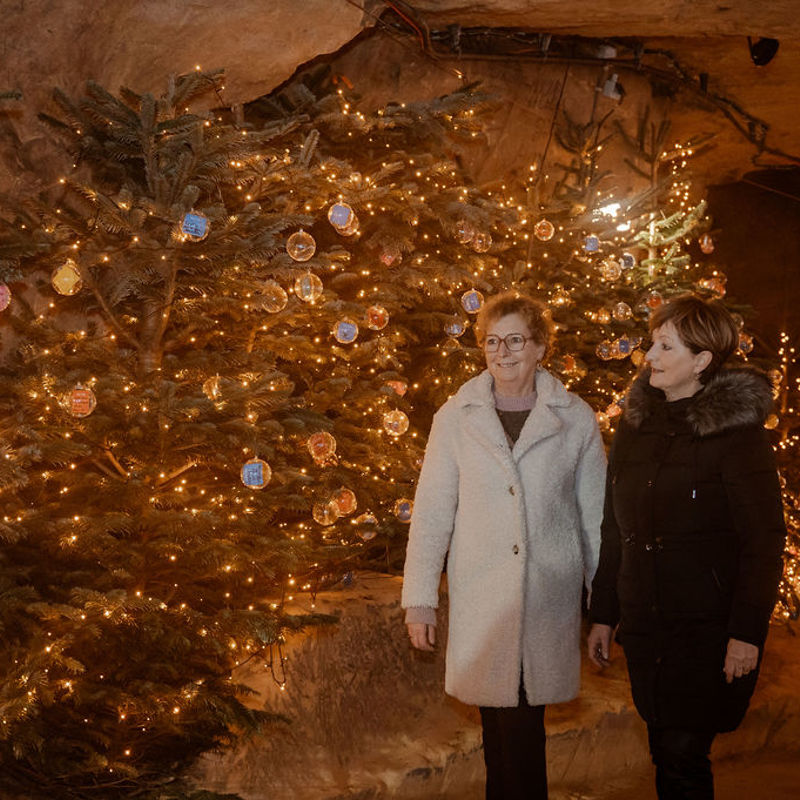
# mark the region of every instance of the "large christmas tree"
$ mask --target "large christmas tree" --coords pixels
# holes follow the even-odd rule
[[[416,477],[431,416],[443,400],[483,366],[470,325],[485,296],[510,287],[534,292],[549,302],[559,335],[550,367],[597,409],[602,426],[612,429],[624,387],[642,358],[648,312],[672,293],[689,287],[721,296],[725,278],[714,269],[704,204],[689,197],[680,170],[692,147],[665,143],[668,131],[645,125],[628,140],[632,167],[646,179],[640,196],[613,197],[613,182],[600,168],[603,127],[562,119],[558,136],[570,159],[550,185],[535,168],[524,185],[476,188],[458,164],[459,144],[479,138],[485,98],[468,89],[432,102],[361,112],[339,91],[319,99],[300,82],[237,113],[190,113],[194,96],[218,86],[220,75],[196,73],[173,80],[161,99],[124,91],[117,97],[92,84],[78,101],[56,94],[61,113],[47,119],[66,146],[72,165],[60,184],[6,210],[0,246],[5,359],[0,379],[3,426],[0,622],[6,644],[0,656],[0,785],[64,797],[143,795],[155,792],[199,754],[269,721],[244,704],[232,670],[248,658],[279,666],[286,633],[322,619],[287,614],[286,604],[296,592],[314,592],[364,566],[396,570],[402,563]]]

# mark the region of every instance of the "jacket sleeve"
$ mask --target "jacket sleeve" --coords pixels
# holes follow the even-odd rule
[[[728,624],[729,636],[761,647],[766,639],[769,620],[777,598],[777,589],[782,570],[782,554],[785,544],[786,532],[780,488],[774,453],[766,432],[762,427],[753,426],[739,429],[731,434],[722,459],[722,478],[739,544],[739,554],[732,606]]]
[[[444,406],[434,417],[424,457],[415,497],[405,563],[401,604],[403,608],[418,607],[438,608],[438,590],[445,558],[450,544],[458,501],[459,468],[457,462],[454,422]]]
[[[602,518],[604,487],[606,475],[606,453],[594,413],[589,409],[590,415],[589,428],[576,467],[576,495],[581,522],[581,540],[584,569],[584,578],[587,590],[591,591],[592,581],[597,568],[600,546],[600,527]]]
[[[614,438],[609,455],[609,463],[606,478],[599,561],[592,585],[590,604],[590,621],[615,627],[619,621],[619,602],[617,594],[617,581],[621,560],[621,541],[615,514],[612,489],[614,476],[616,472],[620,438],[627,434],[621,422]]]

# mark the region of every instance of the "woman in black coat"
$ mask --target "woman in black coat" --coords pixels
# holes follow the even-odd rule
[[[763,425],[772,404],[771,385],[762,373],[750,367],[722,367],[737,345],[739,331],[725,308],[685,294],[656,310],[651,319],[652,346],[647,355],[648,368],[636,379],[628,395],[610,455],[599,568],[593,582],[588,658],[600,667],[606,666],[614,627],[625,652],[635,705],[648,727],[651,754],[656,767],[656,787],[660,800],[704,800],[713,798],[713,779],[708,756],[715,733],[733,730],[742,720],[755,686],[770,616],[775,602],[786,533],[774,454]]]

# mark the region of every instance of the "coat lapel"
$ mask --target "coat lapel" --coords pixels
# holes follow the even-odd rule
[[[536,405],[532,410],[525,423],[518,439],[514,446],[512,453],[515,462],[519,462],[524,455],[538,442],[559,432],[562,427],[562,423],[558,416],[543,402],[537,401]]]

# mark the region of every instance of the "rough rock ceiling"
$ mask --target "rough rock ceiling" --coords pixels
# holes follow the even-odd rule
[[[202,67],[225,67],[228,80],[220,104],[242,104],[267,93],[289,78],[299,66],[337,52],[364,94],[378,101],[457,88],[455,69],[516,92],[516,77],[524,74],[530,98],[535,83],[551,80],[546,69],[559,64],[558,49],[569,36],[618,41],[627,60],[607,63],[630,88],[641,79],[629,54],[637,50],[669,50],[684,81],[673,94],[671,116],[682,118],[685,131],[711,133],[715,138],[714,152],[701,163],[706,182],[728,181],[760,165],[797,165],[800,145],[795,116],[800,104],[800,26],[796,0],[727,0],[484,0],[478,3],[448,0],[282,0],[241,0],[227,4],[206,0],[96,0],[90,5],[80,0],[17,0],[3,4],[2,48],[5,57],[0,89],[21,88],[23,101],[3,103],[19,142],[16,157],[5,149],[0,184],[13,184],[22,153],[28,161],[44,148],[34,112],[47,108],[50,89],[56,85],[75,93],[89,77],[113,89],[124,84],[138,91],[161,92],[167,75]],[[468,54],[457,43],[462,31],[473,29],[513,29],[528,42],[539,33],[538,46],[553,36],[548,57]],[[780,39],[778,55],[766,66],[755,67],[748,52],[747,35]],[[676,69],[661,56],[643,55],[640,64],[665,71],[675,79]],[[635,100],[625,97],[633,111]]]

